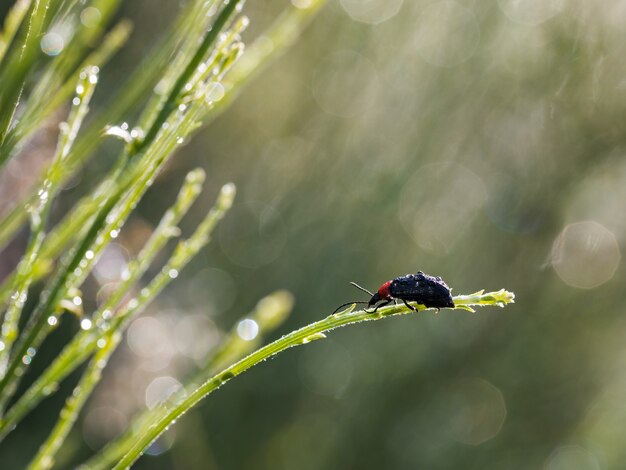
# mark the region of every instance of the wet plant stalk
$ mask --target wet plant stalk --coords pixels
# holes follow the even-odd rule
[[[160,419],[152,423],[127,454],[114,466],[116,470],[129,468],[160,435],[181,416],[206,396],[234,377],[244,372],[259,363],[287,349],[325,338],[325,333],[339,327],[360,322],[378,320],[391,316],[412,313],[406,306],[389,306],[373,314],[363,310],[352,312],[351,308],[330,316],[292,332],[265,346],[213,376],[170,409],[166,409]],[[455,309],[472,310],[472,306],[483,306],[490,305],[503,307],[507,304],[514,302],[514,294],[504,290],[494,292],[484,293],[480,291],[474,294],[454,297]],[[425,310],[424,306],[413,304],[419,310]]]
[[[99,348],[87,367],[77,387],[68,399],[52,432],[42,446],[28,468],[33,469],[50,469],[54,463],[54,456],[63,443],[83,406],[100,379],[102,370],[121,341],[122,334],[130,319],[140,312],[150,303],[190,260],[194,258],[198,253],[210,240],[211,234],[216,225],[232,206],[235,194],[235,186],[230,182],[222,188],[217,202],[189,239],[179,242],[172,256],[161,271],[146,288],[142,289],[141,294],[137,299],[128,303],[127,308],[112,320],[108,330],[98,341]],[[179,204],[184,205],[184,196],[179,199]],[[191,180],[190,185],[196,184]],[[170,217],[175,217],[172,212]]]

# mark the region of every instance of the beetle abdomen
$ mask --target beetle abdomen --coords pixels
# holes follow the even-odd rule
[[[389,289],[391,296],[408,301],[414,301],[427,307],[441,308],[448,307],[454,307],[454,303],[449,288],[441,278],[427,275],[419,271],[417,274],[409,274],[405,276],[394,279],[391,283]]]

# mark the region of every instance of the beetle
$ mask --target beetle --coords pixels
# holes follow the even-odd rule
[[[451,290],[440,276],[431,276],[420,271],[415,274],[410,274],[392,279],[382,284],[379,288],[377,292],[373,294],[366,289],[353,282],[350,283],[357,288],[369,294],[371,297],[368,302],[363,301],[349,302],[338,307],[333,314],[345,306],[357,303],[367,304],[368,308],[374,307],[373,311],[368,313],[374,313],[380,308],[388,304],[397,300],[402,300],[406,306],[412,310],[417,311],[417,308],[409,304],[409,300],[425,306],[427,308],[433,307],[438,309],[448,307],[453,308],[455,305],[451,295]]]

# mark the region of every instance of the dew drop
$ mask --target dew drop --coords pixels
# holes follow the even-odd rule
[[[177,278],[179,273],[178,272],[177,270],[172,268],[168,272],[168,276],[173,279]]]
[[[217,82],[211,82],[207,85],[205,95],[206,93],[206,100],[209,102],[213,102],[221,100],[225,96],[225,91],[224,87],[221,83]]]
[[[97,26],[100,22],[102,17],[100,10],[95,7],[91,6],[84,9],[80,14],[80,20],[83,26],[90,28]]]
[[[54,316],[49,316],[47,320],[47,323],[51,326],[52,326],[56,325],[58,321],[56,317]]]
[[[130,135],[133,139],[143,138],[145,135],[143,129],[139,127],[136,127],[131,130]]]
[[[323,333],[319,332],[311,335],[307,337],[302,340],[302,344],[306,344],[316,340],[325,339],[326,335]]]
[[[259,326],[255,320],[249,319],[243,319],[237,326],[237,333],[240,337],[242,339],[246,341],[250,341],[257,337],[259,330]]]
[[[90,319],[86,318],[85,318],[81,321],[80,325],[82,330],[87,330],[91,329],[92,325],[92,321]]]
[[[41,40],[40,46],[42,51],[49,56],[56,56],[60,54],[63,50],[65,45],[65,41],[61,35],[53,32],[45,34]]]

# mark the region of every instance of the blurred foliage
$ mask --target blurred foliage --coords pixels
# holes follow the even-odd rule
[[[183,419],[135,467],[141,469],[493,468],[622,469],[626,434],[624,321],[624,269],[621,255],[626,233],[625,91],[626,7],[622,1],[593,2],[553,0],[366,1],[342,0],[330,2],[295,48],[258,78],[223,117],[185,147],[143,200],[114,254],[132,253],[175,195],[185,174],[194,166],[204,166],[210,187],[233,180],[239,189],[238,202],[217,232],[217,243],[201,253],[144,317],[143,332],[158,349],[149,360],[133,350],[133,328],[85,411],[62,466],[81,460],[121,430],[131,415],[145,406],[146,388],[156,378],[181,376],[199,352],[181,354],[188,342],[207,348],[262,296],[280,287],[295,295],[295,309],[278,334],[320,318],[341,303],[362,296],[347,284],[351,279],[373,290],[385,280],[419,269],[443,277],[456,293],[505,288],[516,291],[517,304],[504,310],[416,315],[334,332],[326,340],[289,353],[237,379]],[[94,108],[107,99],[161,31],[179,2],[140,0],[123,3],[121,15],[136,25],[130,44],[103,70]],[[0,450],[3,462],[25,463],[49,431],[44,426],[63,403],[52,398],[15,430]],[[107,162],[105,152],[64,193],[55,216],[96,182]],[[276,0],[247,4],[251,35],[264,27],[286,2]],[[15,196],[9,188],[28,178],[25,169],[8,165],[0,189],[0,209]],[[16,241],[2,254],[0,273],[10,272],[24,242]],[[186,337],[176,325],[191,317],[198,320]],[[197,221],[206,209],[194,207],[189,218]],[[91,288],[96,293],[102,281],[93,278]],[[44,132],[35,143],[46,149]]]

